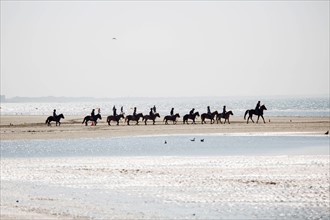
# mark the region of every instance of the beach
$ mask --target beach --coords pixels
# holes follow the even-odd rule
[[[233,154],[235,147],[230,148],[227,155],[212,155],[181,153],[184,155],[135,155],[129,148],[124,156],[102,154],[78,155],[79,147],[73,149],[73,156],[68,154],[70,146],[81,142],[87,144],[87,148],[96,150],[100,141],[106,149],[110,147],[113,139],[119,142],[133,137],[132,142],[138,140],[147,142],[154,139],[163,141],[163,137],[169,138],[175,135],[189,147],[194,144],[194,149],[206,148],[211,135],[223,137],[233,135],[232,139],[252,136],[246,144],[251,140],[257,140],[264,136],[269,136],[272,141],[274,135],[283,140],[286,136],[318,137],[329,143],[329,137],[324,134],[329,128],[329,117],[267,117],[265,125],[263,122],[246,124],[242,117],[231,117],[231,124],[201,124],[199,120],[194,124],[183,124],[181,119],[176,125],[163,123],[162,118],[157,120],[155,125],[142,123],[128,126],[122,121],[119,126],[113,125],[109,126],[104,118],[95,126],[83,126],[81,116],[66,116],[61,126],[46,126],[44,116],[1,116],[1,140],[3,144],[13,146],[20,143],[28,151],[30,147],[35,147],[55,143],[54,147],[44,148],[45,153],[51,151],[67,142],[59,155],[52,154],[40,155],[7,156],[4,152],[1,158],[1,219],[329,219],[330,162],[328,150],[320,155],[311,153],[301,154],[281,152],[273,155],[265,155],[258,153],[245,154],[244,151]],[[197,136],[196,143],[185,139]],[[199,141],[206,136],[206,146]],[[142,139],[133,139],[141,135]],[[180,148],[180,144],[173,146]]]
[[[99,120],[97,126],[84,126],[82,123],[84,116],[68,116],[63,119],[61,126],[56,126],[53,121],[49,127],[45,123],[47,117],[43,116],[0,116],[1,140],[34,139],[51,139],[82,138],[109,137],[127,136],[169,134],[227,133],[245,133],[294,132],[310,134],[323,134],[330,129],[330,121],[329,117],[297,117],[293,116],[287,117],[280,117],[274,116],[265,118],[266,123],[263,123],[261,117],[258,124],[249,122],[249,124],[241,117],[230,117],[230,124],[210,124],[209,119],[206,124],[200,124],[200,118],[197,119],[196,124],[182,124],[182,117],[178,121],[174,126],[170,120],[168,125],[165,125],[162,118],[157,118],[155,125],[152,125],[152,121],[148,121],[146,126],[140,119],[139,125],[134,125],[133,121],[129,127],[122,119],[118,127],[113,121],[110,127],[106,121],[106,117],[103,116],[102,120]]]

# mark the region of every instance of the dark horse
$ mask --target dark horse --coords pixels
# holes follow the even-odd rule
[[[214,122],[214,117],[218,115],[218,111],[214,111],[214,112],[210,114],[206,113],[201,114],[201,121],[202,125],[203,123],[207,123],[205,121],[205,119],[209,119],[211,120],[211,124],[215,123]]]
[[[257,124],[260,116],[261,116],[265,124],[265,121],[263,115],[263,111],[268,109],[264,106],[266,105],[262,105],[259,110],[256,111],[255,109],[246,110],[246,111],[244,115],[244,119],[245,119],[247,114],[249,114],[249,116],[247,120],[247,124],[250,118],[253,123],[254,123],[254,122],[252,118],[253,114],[258,116],[257,120]]]
[[[142,113],[138,113],[138,114],[135,115],[137,116],[131,115],[126,116],[125,121],[126,122],[127,120],[127,125],[131,125],[128,123],[131,121],[136,121],[136,125],[138,125],[139,121],[140,118],[144,116],[143,115]]]
[[[147,120],[152,120],[153,122],[153,126],[155,123],[155,121],[156,117],[160,117],[159,113],[156,113],[152,115],[147,115],[143,116],[143,121],[145,121],[145,125],[147,125]]]
[[[176,124],[177,120],[177,118],[180,118],[180,116],[178,113],[174,115],[169,115],[165,116],[163,121],[165,121],[165,124],[168,124],[168,121],[173,121],[173,124]]]
[[[121,118],[124,119],[124,115],[122,114],[120,114],[115,116],[111,115],[107,117],[107,121],[108,125],[112,125],[109,123],[112,121],[116,121],[118,126],[119,124],[119,122]]]
[[[219,114],[218,113],[217,120],[217,124],[220,120],[221,125],[222,123],[221,118],[224,118],[225,120],[224,125],[228,119],[228,123],[230,124],[229,118],[231,114],[232,116],[233,114],[233,112],[231,111],[229,111],[224,114],[223,113]]]
[[[61,122],[60,121],[62,117],[64,120],[64,115],[62,114],[60,114],[58,115],[54,118],[53,116],[49,116],[46,121],[45,124],[48,124],[48,126],[52,125],[50,123],[51,121],[55,121],[56,123],[56,127],[58,123],[60,127]]]
[[[198,112],[193,113],[192,115],[190,114],[186,114],[183,118],[183,124],[188,123],[186,124],[190,124],[188,122],[188,119],[191,119],[193,122],[193,124],[197,124],[195,122],[196,117],[201,115],[199,115],[199,112]]]
[[[90,121],[94,122],[94,126],[95,125],[97,124],[97,120],[99,119],[102,120],[102,118],[100,114],[95,115],[94,117],[90,116],[89,115],[85,117],[82,123],[83,124],[84,122],[86,126],[88,125],[88,121]]]

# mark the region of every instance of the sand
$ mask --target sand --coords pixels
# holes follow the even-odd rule
[[[253,133],[276,132],[295,132],[317,134],[323,134],[330,129],[330,117],[266,117],[266,123],[259,122],[258,124],[254,123],[247,124],[242,117],[234,117],[230,118],[231,124],[202,124],[197,120],[196,124],[182,124],[182,119],[175,125],[171,124],[165,125],[161,118],[157,120],[154,126],[150,120],[146,126],[142,121],[137,125],[133,125],[127,126],[123,120],[118,127],[113,121],[110,127],[106,122],[106,118],[101,119],[97,126],[85,126],[81,124],[83,116],[68,116],[62,122],[61,126],[55,126],[54,121],[51,126],[45,125],[46,116],[0,116],[0,134],[1,140],[28,139],[56,139],[75,138],[112,137],[125,136],[167,134],[185,134],[208,133]]]
[[[15,158],[1,158],[1,219],[330,219],[329,170],[330,160],[328,155],[284,155],[281,156],[190,156],[99,157]],[[267,123],[248,124],[240,117],[233,117],[230,124],[195,124],[183,125],[181,121],[175,125],[164,125],[161,119],[154,125],[134,125],[128,126],[124,124],[108,126],[103,118],[97,126],[85,126],[81,124],[82,116],[67,116],[60,127],[53,125],[49,127],[44,124],[45,116],[1,116],[0,127],[2,140],[89,138],[96,137],[113,137],[158,134],[234,133],[266,133],[273,132],[296,133],[308,135],[323,134],[329,129],[329,117],[266,117]]]

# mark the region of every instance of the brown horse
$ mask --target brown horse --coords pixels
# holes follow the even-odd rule
[[[206,113],[203,113],[201,116],[201,121],[202,125],[203,123],[207,123],[205,121],[205,119],[209,119],[211,120],[211,124],[215,123],[214,122],[214,117],[218,115],[218,111],[216,111],[210,114]]]
[[[147,125],[147,120],[152,120],[153,122],[153,126],[155,123],[155,121],[156,117],[160,117],[159,113],[156,113],[152,115],[147,115],[143,116],[143,120],[141,121],[145,121],[145,125]]]
[[[258,124],[259,117],[263,117],[262,118],[265,124],[265,121],[263,115],[263,111],[268,109],[264,106],[266,105],[262,105],[259,110],[252,109],[248,110],[246,110],[244,117],[245,120],[247,114],[249,114],[249,116],[247,120],[247,124],[250,118],[253,123],[254,123],[253,119],[252,118],[253,114],[258,116],[257,121]]]
[[[195,122],[197,116],[201,116],[199,114],[199,112],[196,112],[192,114],[186,114],[183,118],[183,124],[187,123],[188,124],[189,124],[188,121],[188,119],[191,119],[193,122],[193,124],[197,124]]]
[[[88,125],[88,121],[93,121],[95,126],[96,126],[97,122],[98,118],[99,119],[101,120],[102,118],[100,114],[98,114],[93,117],[89,115],[85,117],[82,123],[83,124],[84,122],[86,126]]]
[[[229,111],[224,114],[223,113],[219,114],[218,113],[217,120],[217,124],[220,120],[221,125],[222,123],[221,118],[224,118],[225,120],[224,125],[228,119],[228,123],[230,124],[229,118],[231,114],[232,116],[233,114],[233,112],[231,111]]]
[[[178,113],[174,115],[169,115],[165,116],[163,121],[165,121],[165,124],[168,124],[168,121],[173,121],[173,124],[176,124],[177,120],[177,118],[180,118],[180,116]]]
[[[124,119],[124,114],[120,114],[115,116],[111,115],[107,117],[107,121],[109,126],[111,125],[110,122],[112,121],[116,121],[118,126],[119,124],[119,122],[121,118]]]
[[[59,125],[60,127],[61,123],[60,121],[62,117],[64,120],[64,115],[62,114],[57,115],[55,118],[53,116],[49,116],[46,121],[45,124],[48,124],[48,126],[52,125],[50,123],[51,121],[55,121],[56,122],[56,126]]]
[[[131,121],[136,121],[136,125],[138,125],[139,121],[140,118],[144,116],[143,115],[142,113],[140,113],[136,114],[134,117],[134,115],[130,115],[126,116],[125,121],[126,122],[127,120],[127,125],[131,125],[128,123]]]

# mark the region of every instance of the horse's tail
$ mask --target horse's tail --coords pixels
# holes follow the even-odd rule
[[[248,115],[249,110],[246,110],[245,114],[244,115],[244,121],[246,118],[247,113]]]
[[[48,117],[45,122],[45,124],[47,124],[49,120]]]
[[[82,124],[84,124],[86,120],[86,116],[83,120]]]

